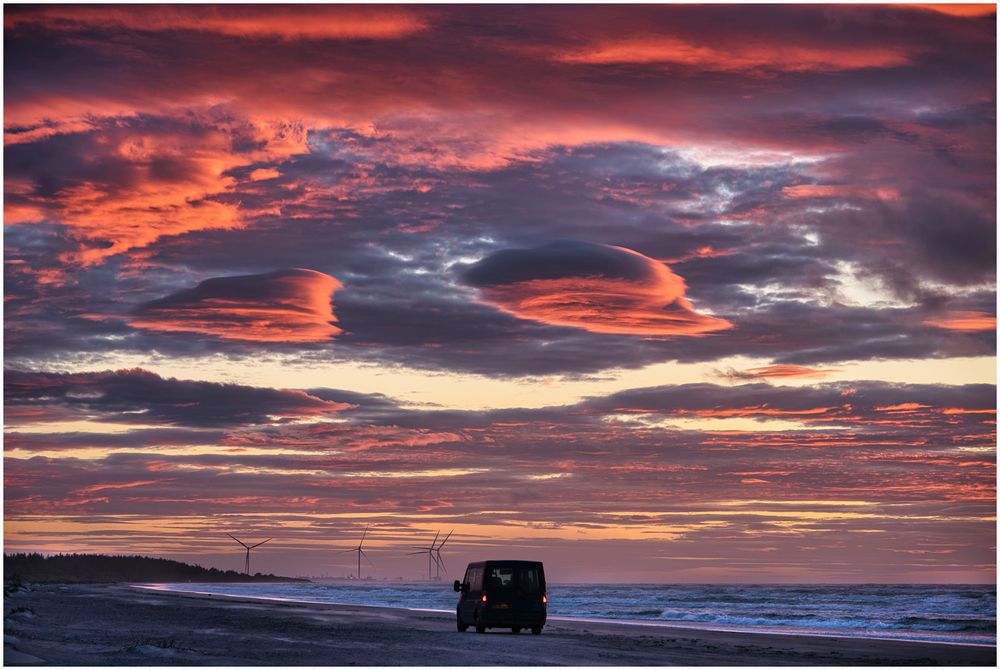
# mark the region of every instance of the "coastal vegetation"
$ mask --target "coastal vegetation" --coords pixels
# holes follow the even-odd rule
[[[4,555],[5,591],[24,582],[39,583],[101,583],[124,582],[240,582],[309,581],[305,580],[260,573],[249,575],[230,570],[223,571],[216,568],[206,568],[168,559],[134,555],[72,554],[45,555],[38,553],[13,553]]]

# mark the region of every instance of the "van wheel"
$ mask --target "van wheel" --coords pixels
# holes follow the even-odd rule
[[[484,623],[480,621],[478,614],[477,613],[475,620],[475,628],[477,633],[482,634],[486,632],[486,627]]]
[[[542,626],[533,626],[535,627],[531,627],[531,633],[534,635],[540,635],[542,631]]]
[[[512,634],[518,634],[521,632],[521,628],[517,627],[513,627],[511,628]]]
[[[457,619],[457,630],[460,632],[465,632],[468,628],[468,624],[464,624],[461,620],[461,618]]]

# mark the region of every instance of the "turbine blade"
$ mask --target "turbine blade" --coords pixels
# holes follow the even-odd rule
[[[426,553],[427,552],[421,551],[417,551],[419,552],[412,552],[405,554],[408,555],[414,555]]]
[[[442,569],[446,569],[445,566],[443,559],[440,555],[436,555],[435,558],[437,562],[437,563]]]
[[[244,547],[249,549],[249,547],[241,541],[230,534],[226,532],[226,536],[227,535],[236,541]]]
[[[440,534],[440,529],[436,534],[434,539],[432,542],[431,548],[433,549],[436,544],[438,538]]]
[[[274,538],[268,538],[268,539],[253,545],[250,547],[251,549],[262,545],[272,540]]]
[[[340,554],[344,553],[357,551],[357,548],[351,548],[347,549],[344,549],[334,552],[336,554]]]
[[[445,538],[437,548],[438,551],[442,548],[451,536],[453,532],[453,530],[448,533],[448,534]]]
[[[368,557],[363,551],[360,551],[361,557],[362,555],[365,559],[367,561],[374,567],[375,565]]]
[[[370,523],[366,528],[364,532],[361,540],[359,544],[359,548],[362,546],[367,533],[369,528],[370,528]]]

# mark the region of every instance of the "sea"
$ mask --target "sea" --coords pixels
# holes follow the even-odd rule
[[[638,625],[672,626],[710,630],[912,640],[930,642],[996,645],[996,585],[711,585],[637,584],[548,584],[549,619],[588,620]],[[411,583],[369,580],[333,580],[291,583],[181,583],[152,585],[159,589],[299,602],[377,606],[453,613],[457,597],[449,583],[435,582]]]

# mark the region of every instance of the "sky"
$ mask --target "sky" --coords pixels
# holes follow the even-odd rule
[[[241,570],[243,550],[227,537],[272,541],[254,552],[254,569],[289,575],[346,575],[357,568],[350,553],[365,529],[374,578],[425,576],[425,558],[405,554],[449,532],[445,577],[458,578],[466,561],[499,558],[544,559],[550,581],[739,582],[994,582],[996,547],[996,21],[994,5],[567,6],[4,6],[4,551],[140,553]]]

